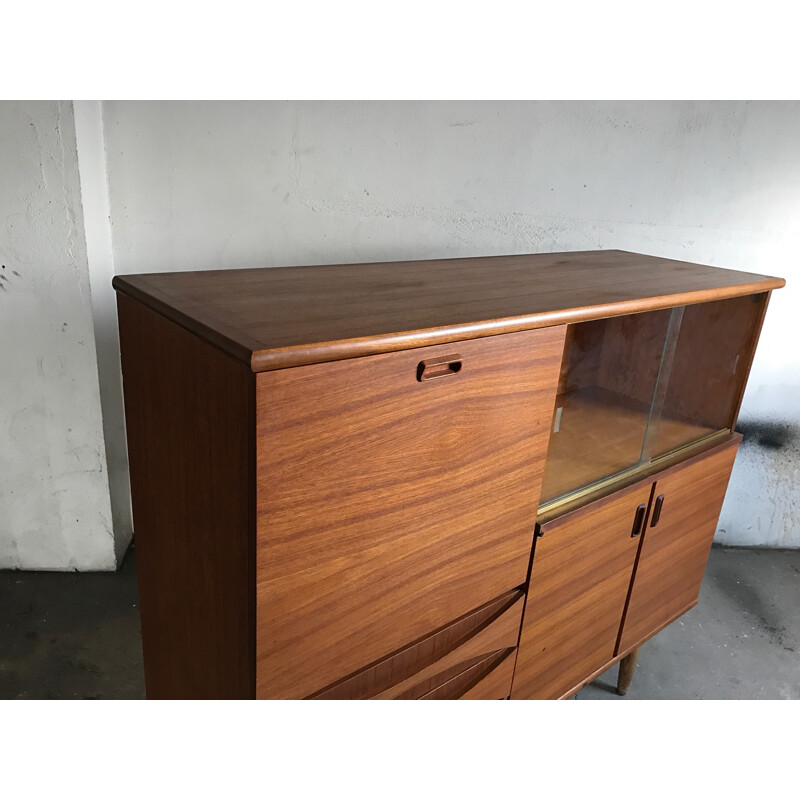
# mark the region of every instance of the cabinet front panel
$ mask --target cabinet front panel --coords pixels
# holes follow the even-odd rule
[[[558,699],[613,658],[639,542],[639,537],[633,534],[638,509],[643,522],[653,485],[648,482],[621,491],[542,526],[542,535],[536,542],[512,691],[512,699]]]
[[[306,698],[525,582],[564,337],[563,327],[503,335],[414,350],[264,373],[257,375],[257,696]]]
[[[737,439],[684,466],[674,468],[656,480],[652,513],[645,530],[619,646],[620,653],[642,641],[696,603],[728,482],[738,447]]]

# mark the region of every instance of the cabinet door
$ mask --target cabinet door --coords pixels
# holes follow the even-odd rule
[[[639,644],[696,604],[702,580],[732,467],[741,437],[737,437],[720,447],[656,477],[651,514],[645,529],[621,636],[619,653]]]
[[[563,344],[564,327],[501,335],[432,347],[262,373],[257,376],[257,480],[256,605],[257,697],[309,697],[525,582]]]
[[[653,483],[645,482],[621,491],[544,525],[536,541],[511,699],[558,699],[575,689],[587,678],[613,658],[639,542],[639,531],[643,523]]]

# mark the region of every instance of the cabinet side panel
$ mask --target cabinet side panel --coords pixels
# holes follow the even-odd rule
[[[247,367],[130,298],[118,294],[122,364],[147,697],[153,699],[249,698],[255,692],[254,585],[254,463],[254,377]]]

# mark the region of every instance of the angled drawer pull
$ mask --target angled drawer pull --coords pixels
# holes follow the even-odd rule
[[[516,648],[523,607],[524,591],[515,589],[484,605],[433,633],[384,658],[353,675],[313,695],[312,699],[418,699],[489,658]],[[476,673],[476,681],[484,676]]]
[[[508,648],[496,652],[466,668],[418,698],[424,700],[435,700],[458,699],[466,695],[482,681],[501,666],[514,652],[516,648]],[[495,693],[498,700],[510,693],[511,679],[509,674],[506,686]],[[475,699],[481,698],[481,694],[476,692]],[[402,695],[396,699],[405,699]]]
[[[417,371],[417,377],[418,381],[422,381],[454,375],[461,371],[463,364],[463,360],[460,355],[456,354],[422,361],[418,364]]]

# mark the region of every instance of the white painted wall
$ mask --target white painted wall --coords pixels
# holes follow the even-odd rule
[[[130,538],[115,315],[108,285],[111,273],[368,261],[601,248],[618,248],[785,276],[789,286],[774,294],[741,415],[748,435],[738,458],[717,536],[722,543],[800,547],[800,357],[796,345],[800,274],[800,103],[158,103],[110,102],[73,104],[0,102],[0,285],[0,568],[113,569]]]
[[[100,389],[100,397],[103,414],[103,433],[106,450],[112,519],[117,565],[121,561],[132,537],[133,527],[121,376],[116,298],[112,285],[114,270],[109,201],[101,102],[83,100],[73,102],[78,164],[80,179],[84,226]]]
[[[663,102],[251,103],[112,102],[104,104],[114,255],[117,272],[333,263],[602,248],[617,248],[787,277],[788,287],[774,294],[741,417],[755,431],[755,424],[777,423],[782,444],[771,448],[768,434],[748,435],[735,469],[717,538],[724,543],[800,547],[800,350],[795,346],[800,280],[800,104]]]
[[[88,272],[79,184],[72,104],[68,102],[0,102],[0,353],[0,568],[111,570],[116,565],[102,424]]]

